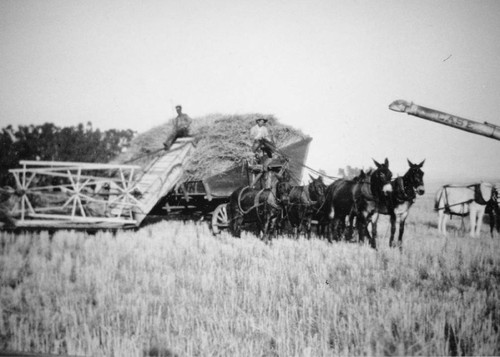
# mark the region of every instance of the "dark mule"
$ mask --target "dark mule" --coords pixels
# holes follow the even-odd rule
[[[372,248],[376,249],[376,243],[377,231],[373,231],[371,237],[368,228],[368,224],[376,222],[378,218],[378,214],[380,209],[383,205],[392,190],[391,181],[392,177],[392,173],[389,169],[389,160],[386,158],[384,163],[381,164],[373,160],[377,168],[363,180],[355,184],[353,191],[353,198],[354,202],[353,211],[356,215],[356,224],[360,241],[364,241],[364,237],[368,236]]]
[[[320,220],[320,225],[328,228],[328,232],[326,232],[328,239],[331,243],[332,238],[337,241],[340,240],[344,233],[346,226],[346,218],[349,217],[350,226],[348,227],[352,228],[352,222],[354,218],[353,208],[354,206],[354,201],[353,197],[354,187],[359,183],[364,181],[371,172],[367,174],[362,170],[359,176],[352,179],[341,179],[337,180],[327,187],[325,194],[325,203],[322,208],[321,212],[322,216]]]
[[[326,197],[326,205],[329,212],[329,217],[333,217],[330,237],[332,234],[337,241],[345,229],[345,223],[346,217],[349,217],[351,224],[354,217],[356,218],[356,224],[360,241],[364,241],[364,237],[368,236],[371,246],[376,250],[376,232],[371,236],[367,228],[369,223],[373,223],[378,217],[379,208],[383,203],[386,198],[388,193],[392,191],[392,187],[390,183],[393,175],[389,169],[389,163],[387,157],[382,165],[373,159],[376,166],[376,170],[366,174],[362,173],[356,180],[348,180],[344,179],[338,180],[328,187]]]
[[[291,185],[289,184],[290,176],[288,172],[284,170],[283,174],[276,174],[278,181],[274,183],[270,189],[256,189],[249,186],[240,187],[231,194],[227,208],[229,224],[229,230],[233,236],[240,237],[241,231],[241,227],[243,223],[257,223],[258,228],[261,239],[267,243],[271,241],[271,236],[276,226],[277,219],[279,218],[284,207],[284,202],[288,201],[288,194],[291,189]]]
[[[425,161],[424,159],[420,164],[414,164],[408,160],[409,168],[403,177],[398,177],[391,182],[392,189],[387,198],[381,201],[382,205],[379,208],[379,214],[390,215],[391,232],[389,244],[391,247],[395,246],[394,239],[397,223],[399,223],[398,245],[401,250],[402,246],[402,240],[404,232],[405,221],[408,216],[411,207],[415,201],[417,196],[425,194],[424,181],[424,173],[421,169]],[[376,235],[377,225],[377,221],[373,221],[372,228],[372,235]]]
[[[289,198],[287,208],[288,219],[294,231],[295,236],[298,238],[300,233],[301,227],[305,225],[307,237],[310,238],[311,234],[311,223],[321,210],[324,202],[326,187],[320,175],[318,178],[310,177],[312,181],[308,185],[302,186],[293,186],[289,194]]]

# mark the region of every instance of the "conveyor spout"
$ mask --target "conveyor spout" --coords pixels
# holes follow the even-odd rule
[[[389,105],[389,109],[398,112],[404,113],[452,127],[498,140],[500,140],[500,127],[490,123],[481,123],[442,112],[414,104],[414,103],[403,100],[396,100]]]

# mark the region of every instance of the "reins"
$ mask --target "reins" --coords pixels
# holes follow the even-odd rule
[[[254,204],[246,210],[241,206],[241,200],[245,191],[252,188],[250,186],[246,186],[239,192],[237,201],[238,203],[238,207],[240,211],[240,215],[246,215],[254,209],[256,209],[258,219],[260,220],[260,216],[258,211],[258,207],[268,204],[274,208],[278,209],[280,207],[275,206],[271,203],[267,202],[259,203],[261,194],[265,191],[269,191],[271,195],[275,198],[276,201],[281,201],[271,189],[262,189],[258,191],[254,199]],[[286,167],[282,167],[282,168],[277,175],[280,176],[284,173]],[[280,185],[283,182],[277,182],[276,186]]]
[[[240,192],[238,196],[238,207],[240,211],[240,214],[244,215],[249,213],[252,210],[263,204],[258,203],[258,198],[259,200],[260,195],[265,189],[260,190],[257,194],[254,200],[254,205],[249,208],[248,210],[244,210],[241,205],[241,200],[244,191],[250,188],[250,186],[245,186]]]
[[[274,148],[272,151],[278,154],[289,161],[301,166],[318,175],[324,177],[334,180],[341,179],[340,177],[331,176],[314,169],[306,165],[299,161],[289,157],[282,152],[277,148]]]
[[[354,184],[359,184],[361,194],[369,201],[378,202],[379,200],[379,198],[374,195],[371,185],[372,184],[371,180],[369,181],[363,181],[365,180],[361,181]],[[367,188],[367,190],[363,190],[363,188]]]

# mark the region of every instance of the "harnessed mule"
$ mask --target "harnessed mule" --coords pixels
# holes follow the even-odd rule
[[[360,241],[364,241],[364,236],[368,237],[372,248],[376,249],[376,242],[377,234],[376,230],[372,232],[371,236],[368,230],[368,223],[376,224],[380,208],[384,203],[388,195],[392,190],[391,181],[392,177],[392,173],[389,169],[389,162],[386,158],[384,163],[380,164],[374,160],[377,169],[367,176],[366,179],[356,184],[353,189],[354,205],[353,210],[356,215],[356,224]]]
[[[348,215],[349,217],[349,232],[352,232],[352,223],[354,219],[353,205],[354,207],[353,192],[354,186],[361,181],[365,180],[366,176],[371,174],[371,172],[367,173],[366,174],[362,169],[360,175],[350,180],[348,179],[341,179],[337,180],[327,187],[325,194],[325,203],[321,208],[322,217],[320,220],[320,225],[327,227],[326,235],[330,243],[333,239],[337,241],[342,237],[346,226],[345,222]]]
[[[470,219],[470,237],[479,237],[481,229],[482,222],[486,207],[489,202],[497,201],[493,184],[482,182],[484,183],[473,184],[465,186],[451,185],[445,185],[438,190],[435,200],[435,210],[439,212],[438,225],[438,230],[442,235],[447,236],[446,230],[447,218],[454,215],[464,217],[469,215]]]
[[[259,234],[264,242],[269,243],[271,240],[270,234],[274,231],[277,220],[284,208],[284,204],[288,199],[288,194],[291,188],[289,183],[290,175],[287,170],[283,167],[280,173],[276,174],[277,180],[271,188],[257,189],[250,186],[243,186],[234,191],[230,196],[227,209],[229,224],[229,230],[233,236],[240,237],[241,233],[241,227],[243,223],[257,223]]]
[[[293,186],[289,194],[289,201],[287,207],[287,213],[289,221],[294,231],[294,235],[298,238],[300,233],[301,227],[305,225],[307,237],[309,239],[311,235],[311,225],[312,219],[317,217],[324,204],[326,186],[323,181],[321,176],[315,178],[310,175],[312,181],[308,185],[302,186]]]
[[[379,208],[379,214],[390,215],[391,232],[389,244],[391,247],[395,246],[394,239],[397,222],[399,225],[398,246],[402,249],[402,240],[404,232],[405,221],[408,216],[411,207],[416,199],[417,195],[423,195],[425,191],[423,178],[424,174],[421,169],[425,160],[418,164],[414,164],[407,160],[410,167],[403,177],[398,177],[391,182],[392,192],[388,195],[387,199],[380,201],[383,203]],[[377,222],[373,222],[372,228],[372,232],[376,231],[377,227]]]
[[[386,158],[384,163],[380,164],[375,160],[373,160],[377,168],[375,171],[360,175],[356,180],[348,180],[344,179],[338,180],[328,187],[327,192],[327,201],[326,205],[329,212],[329,218],[333,217],[330,237],[333,233],[334,238],[338,241],[345,228],[345,220],[348,215],[351,222],[355,215],[356,219],[356,224],[360,241],[364,241],[364,237],[368,236],[371,246],[376,250],[376,232],[370,235],[367,227],[369,223],[377,222],[379,208],[388,193],[392,191],[391,181],[392,173],[389,169],[389,160]]]

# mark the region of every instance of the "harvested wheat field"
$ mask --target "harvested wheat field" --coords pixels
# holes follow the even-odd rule
[[[224,232],[217,238],[211,235],[206,224],[164,222],[144,227],[137,232],[99,233],[90,236],[82,232],[60,231],[51,236],[46,232],[20,234],[0,233],[0,349],[45,353],[96,356],[309,356],[354,355],[500,355],[500,239],[492,239],[484,232],[483,237],[475,240],[455,232],[446,242],[438,236],[432,207],[432,197],[418,201],[407,226],[403,252],[388,248],[387,219],[379,224],[379,250],[375,251],[364,244],[331,243],[315,238],[308,240],[282,237],[274,240],[272,246],[267,246],[250,233],[237,240]]]

